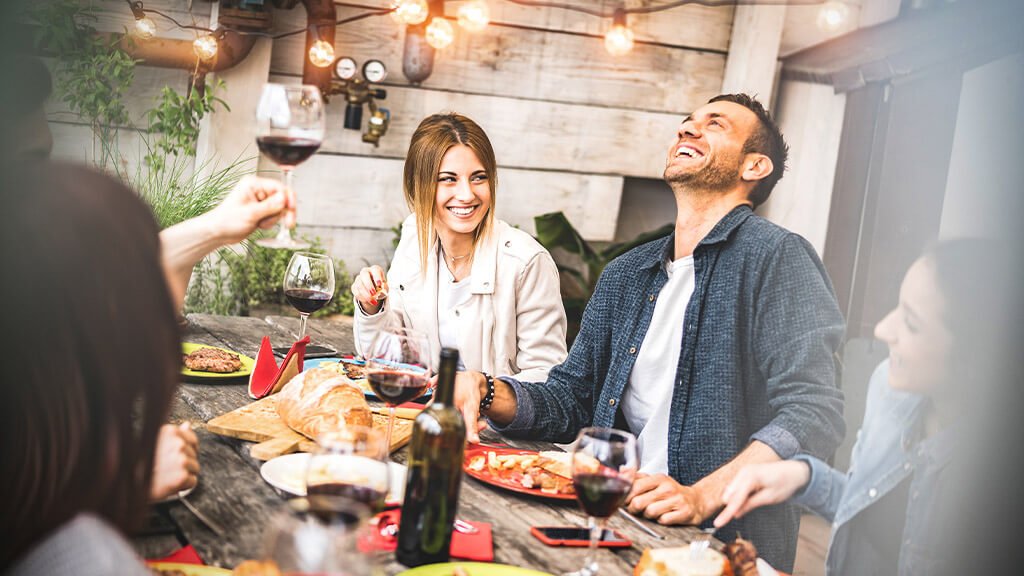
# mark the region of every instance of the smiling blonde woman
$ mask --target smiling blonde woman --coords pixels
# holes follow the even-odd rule
[[[463,366],[495,377],[513,375],[533,381],[544,381],[550,368],[566,359],[566,319],[560,296],[558,271],[549,253],[529,235],[495,218],[496,163],[491,144],[481,127],[465,116],[447,112],[425,118],[412,136],[404,171],[404,194],[412,214],[403,222],[401,239],[386,277],[379,265],[362,269],[351,288],[356,302],[354,332],[359,353],[367,352],[379,330],[401,325],[428,333],[435,363],[442,346],[458,348]]]

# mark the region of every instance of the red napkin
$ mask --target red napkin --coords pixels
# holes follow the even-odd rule
[[[490,562],[494,560],[491,524],[482,522],[467,522],[479,530],[474,534],[466,534],[453,529],[450,552],[452,557],[467,560]],[[381,550],[388,551],[394,550],[397,545],[397,537],[386,537],[380,534],[379,530],[374,530],[373,541],[374,546]],[[400,522],[401,510],[395,509],[380,514],[375,518],[379,526],[383,526],[387,523],[395,523]]]
[[[202,560],[194,549],[192,545],[188,545],[183,547],[166,557],[158,560],[148,560],[147,563],[162,562],[199,565],[205,565]]]
[[[309,335],[294,343],[279,368],[276,362],[270,342],[269,337],[264,337],[255,359],[255,363],[249,381],[249,395],[256,400],[277,392],[292,378],[302,371],[305,349],[306,345],[311,341]]]

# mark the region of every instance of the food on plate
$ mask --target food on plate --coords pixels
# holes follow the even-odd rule
[[[271,561],[263,562],[256,560],[247,560],[236,566],[232,573],[233,576],[280,576],[280,573],[275,563]]]
[[[277,411],[288,426],[307,437],[314,438],[321,433],[341,429],[348,426],[372,426],[372,414],[362,392],[345,378],[338,376],[336,372],[320,369],[311,369],[298,374],[285,385],[278,394]]]
[[[151,573],[155,576],[187,576],[185,572],[179,569],[174,568],[174,569],[163,568],[149,567]]]
[[[338,362],[326,362],[319,362],[319,368],[325,370],[342,375],[353,381],[352,383],[364,391],[372,391],[367,381],[364,367],[342,361]]]
[[[466,467],[472,471],[482,472],[487,471],[492,475],[518,484],[529,489],[538,489],[545,493],[562,494],[574,494],[571,476],[571,453],[557,451],[546,451],[538,453],[516,454],[501,454],[494,451],[488,451],[472,458]]]
[[[187,368],[194,371],[200,371],[220,373],[228,373],[237,371],[241,369],[242,365],[239,355],[224,350],[211,347],[201,347],[188,354],[183,354],[182,361]]]
[[[634,576],[758,576],[757,559],[757,551],[752,543],[738,537],[733,543],[727,544],[724,548],[724,554],[709,548],[701,552],[698,558],[691,558],[689,545],[685,546],[654,549],[648,548],[644,550],[640,560],[634,569]]]

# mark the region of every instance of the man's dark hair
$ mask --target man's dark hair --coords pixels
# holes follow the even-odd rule
[[[5,120],[19,118],[32,112],[43,105],[47,98],[51,95],[53,87],[50,72],[42,60],[34,56],[18,54],[0,56],[0,70],[6,78],[17,78],[18,82],[7,82],[0,89],[0,103],[2,103]]]
[[[755,208],[767,200],[776,183],[781,179],[786,168],[789,148],[779,128],[771,115],[758,100],[746,94],[723,94],[710,99],[709,103],[724,101],[738,104],[752,111],[757,117],[759,122],[757,127],[749,136],[744,144],[743,153],[756,153],[765,155],[770,159],[773,165],[773,171],[766,177],[756,184],[750,195],[750,199]]]

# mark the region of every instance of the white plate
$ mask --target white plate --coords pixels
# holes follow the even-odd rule
[[[264,463],[260,469],[261,476],[267,483],[284,492],[298,496],[306,496],[305,477],[311,455],[307,453],[294,453],[274,458]],[[391,504],[401,504],[403,500],[407,466],[389,461],[388,467],[390,476],[389,480],[390,488],[386,503]]]
[[[757,567],[759,576],[779,576],[779,573],[772,568],[767,562],[760,558],[758,558],[756,562]]]

